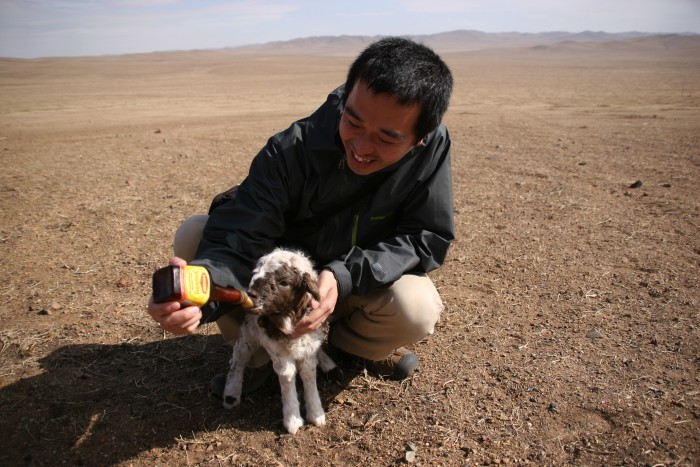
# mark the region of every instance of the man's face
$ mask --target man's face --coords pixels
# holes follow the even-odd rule
[[[368,175],[374,173],[399,161],[416,145],[415,125],[421,109],[418,105],[404,106],[399,104],[394,96],[386,94],[373,94],[362,81],[357,81],[347,98],[340,124],[340,136],[345,149],[347,164],[354,173],[360,175]]]

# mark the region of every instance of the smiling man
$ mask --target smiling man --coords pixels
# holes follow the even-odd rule
[[[415,126],[420,110],[418,105],[402,106],[395,97],[387,94],[374,94],[363,81],[357,81],[347,98],[340,124],[340,136],[344,147],[349,168],[357,175],[368,175],[390,166],[399,161],[416,145]]]
[[[442,120],[448,106],[453,82],[449,68],[431,49],[407,39],[391,37],[372,43],[352,64],[345,84],[331,93],[319,110],[272,137],[253,160],[248,175],[240,185],[216,197],[208,215],[193,216],[185,221],[175,235],[175,263],[187,261],[208,268],[215,283],[246,289],[256,260],[277,246],[298,248],[310,255],[321,272],[319,277],[320,301],[299,324],[290,338],[315,330],[328,320],[331,324],[329,340],[332,347],[362,360],[370,371],[387,378],[402,379],[412,374],[418,365],[417,355],[405,348],[431,334],[444,306],[437,290],[426,274],[442,265],[454,235],[451,179],[450,138]],[[226,340],[232,343],[237,339],[241,311],[214,302],[203,310],[175,303],[157,304],[149,303],[149,314],[166,330],[176,334],[192,333],[199,324],[216,320]],[[253,359],[251,366],[264,365],[268,358],[262,353]],[[211,382],[215,395],[223,384],[223,374]]]

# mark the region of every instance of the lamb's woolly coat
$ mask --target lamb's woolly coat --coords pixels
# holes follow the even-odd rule
[[[253,353],[262,346],[269,354],[280,383],[283,405],[283,423],[288,432],[295,434],[303,424],[300,412],[295,383],[297,369],[303,382],[307,420],[318,426],[325,425],[325,416],[316,384],[316,368],[318,364],[325,373],[337,367],[321,348],[323,330],[319,329],[294,339],[289,338],[297,323],[311,310],[311,298],[318,300],[317,275],[310,260],[300,252],[277,249],[259,260],[253,274],[248,291],[256,306],[245,316],[238,339],[234,347],[224,393],[224,407],[229,408],[240,404],[244,368]]]

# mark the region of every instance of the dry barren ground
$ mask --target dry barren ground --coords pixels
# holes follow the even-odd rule
[[[345,381],[320,385],[329,423],[325,428],[305,427],[294,437],[283,432],[279,396],[273,387],[248,398],[238,410],[226,411],[206,393],[209,378],[227,368],[228,352],[213,328],[182,339],[163,334],[145,315],[152,271],[169,260],[172,234],[182,218],[205,210],[212,196],[244,178],[250,160],[269,135],[313,110],[342,81],[351,57],[256,57],[222,52],[0,62],[0,253],[4,271],[0,285],[0,465],[387,465],[410,462],[420,465],[504,464],[523,465],[698,465],[700,461],[700,200],[700,54],[697,44],[676,49],[648,43],[629,48],[567,46],[445,55],[456,76],[456,90],[447,120],[453,137],[454,187],[458,238],[444,268],[432,274],[448,306],[434,336],[414,346],[423,363],[415,377],[400,383],[366,377],[361,368],[347,368]]]

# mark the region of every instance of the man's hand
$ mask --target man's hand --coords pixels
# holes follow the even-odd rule
[[[319,293],[321,298],[321,302],[312,301],[313,311],[304,317],[296,326],[291,338],[296,338],[320,328],[334,310],[338,297],[338,293],[337,282],[332,272],[328,270],[324,270],[320,273],[318,281]]]
[[[196,329],[199,324],[202,317],[201,309],[195,306],[188,306],[183,308],[179,302],[167,302],[158,304],[153,302],[153,297],[151,296],[148,306],[148,313],[160,326],[164,330],[173,334],[178,335],[190,334]],[[186,265],[186,262],[180,258],[174,257],[169,262],[170,265]]]

